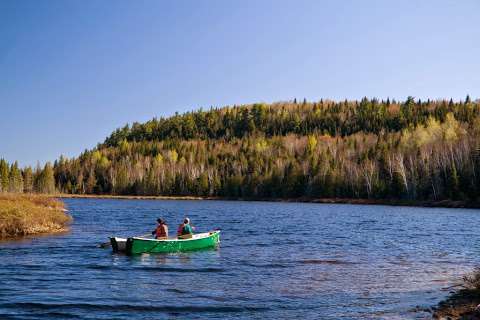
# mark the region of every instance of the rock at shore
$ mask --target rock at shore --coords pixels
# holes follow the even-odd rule
[[[433,312],[433,319],[451,319],[474,320],[480,320],[480,269],[477,269],[473,272],[464,278],[464,288],[454,293],[444,301],[440,302]]]

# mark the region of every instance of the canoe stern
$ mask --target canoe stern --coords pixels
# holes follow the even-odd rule
[[[113,252],[123,252],[127,249],[126,248],[127,239],[123,238],[115,237],[110,237],[110,241],[112,248]]]

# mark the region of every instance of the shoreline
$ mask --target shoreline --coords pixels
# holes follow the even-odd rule
[[[105,195],[83,194],[52,194],[51,197],[62,198],[74,198],[97,199],[114,199],[137,200],[197,200],[220,201],[251,201],[274,202],[301,203],[339,204],[370,205],[408,206],[417,207],[461,208],[476,209],[480,209],[480,202],[471,202],[450,200],[430,201],[401,200],[397,199],[363,199],[341,198],[311,198],[307,197],[291,198],[239,198],[221,197],[199,196],[155,196],[133,195]]]
[[[435,307],[432,308],[433,312],[432,315],[433,319],[441,319],[443,320],[450,319],[476,320],[480,319],[480,269],[475,269],[474,271],[463,277],[463,283],[457,286],[462,288],[451,292],[449,296],[442,301]]]
[[[433,308],[432,318],[437,319],[444,320],[448,319],[476,320],[480,319],[480,312],[477,307],[480,302],[480,289],[462,289],[450,295],[447,299],[442,301],[435,307]]]
[[[30,230],[26,233],[22,234],[0,237],[0,242],[4,242],[24,240],[28,240],[29,238],[44,237],[58,235],[67,234],[71,231],[69,226],[59,227],[53,226],[55,227],[46,227],[36,228]]]

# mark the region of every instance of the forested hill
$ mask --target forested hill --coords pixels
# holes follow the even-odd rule
[[[419,101],[410,97],[403,102],[368,99],[349,101],[290,102],[229,107],[192,112],[163,119],[154,119],[143,124],[135,123],[115,131],[93,150],[87,151],[73,159],[60,158],[53,166],[54,181],[44,181],[51,167],[23,170],[23,177],[27,171],[31,177],[23,180],[24,189],[40,191],[53,185],[59,192],[87,194],[182,195],[193,195],[241,198],[355,198],[429,200],[436,201],[448,199],[478,202],[480,190],[480,102],[467,98],[463,101]],[[0,181],[2,181],[2,167],[0,162]]]
[[[252,135],[262,135],[266,137],[283,136],[290,134],[301,135],[319,134],[344,137],[359,132],[378,134],[382,132],[393,132],[421,124],[425,125],[430,117],[442,122],[446,119],[447,113],[453,113],[457,120],[470,123],[479,113],[479,103],[472,103],[468,95],[464,103],[454,103],[453,101],[417,102],[410,96],[405,102],[369,100],[365,98],[361,101],[346,101],[337,103],[323,100],[315,103],[302,102],[278,103],[270,105],[260,104],[193,112],[175,116],[165,119],[154,119],[143,124],[138,123],[118,129],[107,138],[102,146],[118,146],[123,140],[130,141],[159,141],[169,139],[189,140],[194,139],[223,139],[229,141],[234,138],[241,138]]]

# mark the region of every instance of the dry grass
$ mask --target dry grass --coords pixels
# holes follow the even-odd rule
[[[464,277],[462,286],[463,288],[455,292],[439,304],[433,314],[433,319],[447,319],[476,320],[480,319],[480,270],[478,267],[470,274]]]
[[[54,198],[39,195],[25,194],[6,194],[0,193],[0,239],[16,237],[41,233],[49,233],[66,231],[72,219],[69,215],[65,213],[64,203]]]

